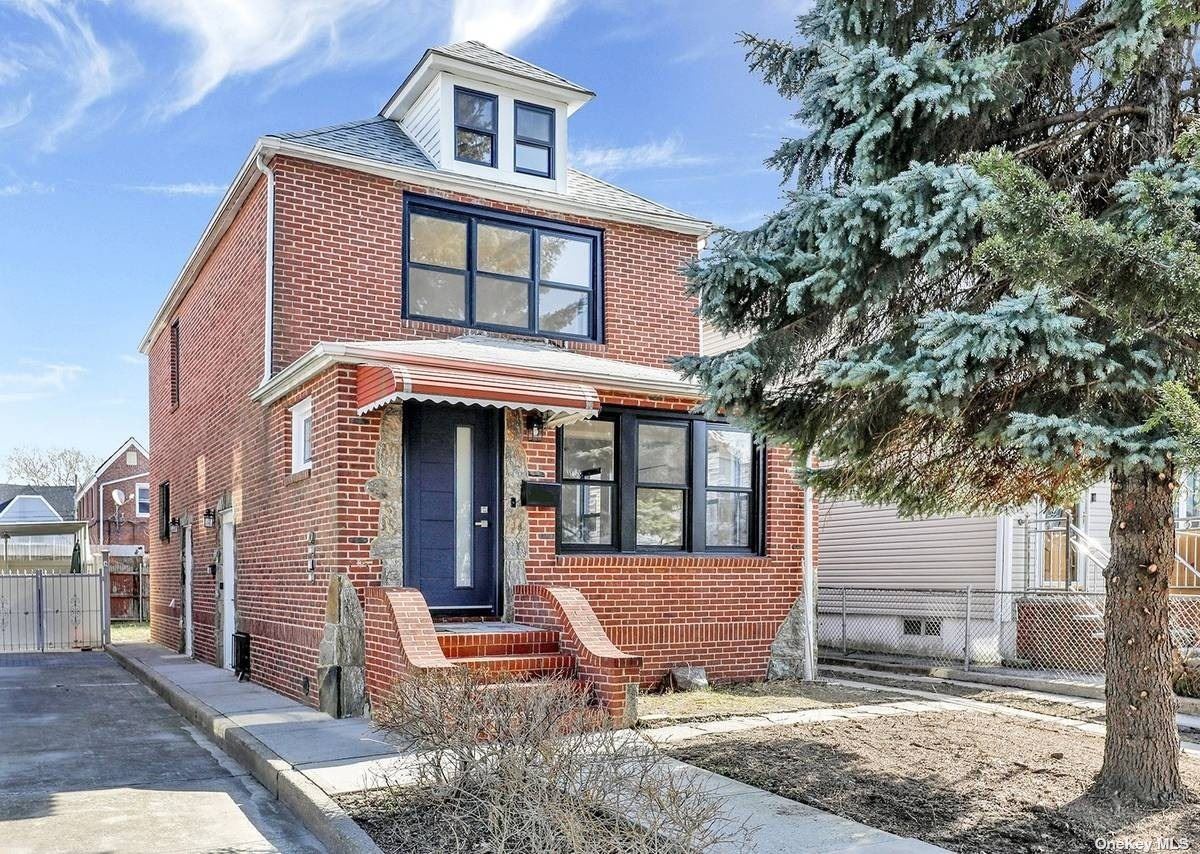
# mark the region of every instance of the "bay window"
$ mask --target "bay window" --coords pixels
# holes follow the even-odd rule
[[[562,552],[727,552],[756,553],[762,549],[763,451],[747,432],[723,423],[630,410],[604,412],[599,418],[560,427],[558,469],[562,492],[558,522],[558,545]]]
[[[406,316],[459,325],[555,337],[597,340],[600,336],[600,233],[595,230],[431,200],[406,201],[405,258]]]

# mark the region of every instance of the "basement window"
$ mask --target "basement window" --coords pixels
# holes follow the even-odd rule
[[[941,636],[941,619],[908,618],[903,618],[903,635],[908,636]]]

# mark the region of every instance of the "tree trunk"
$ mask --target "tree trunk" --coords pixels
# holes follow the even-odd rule
[[[1103,765],[1095,785],[1101,791],[1144,802],[1164,803],[1183,793],[1179,769],[1180,741],[1175,719],[1176,702],[1170,677],[1173,647],[1170,633],[1168,588],[1175,558],[1172,470],[1159,473],[1142,466],[1112,476],[1111,558],[1105,572],[1107,596],[1105,614],[1106,680],[1105,687],[1107,733]]]

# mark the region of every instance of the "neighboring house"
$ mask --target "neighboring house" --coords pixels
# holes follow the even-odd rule
[[[107,457],[74,494],[75,514],[78,519],[87,521],[89,539],[93,552],[108,554],[110,563],[134,565],[148,553],[151,525],[149,453],[139,441],[131,437]]]
[[[149,596],[147,566],[151,533],[151,513],[149,459],[148,451],[137,439],[130,437],[99,465],[75,493],[76,517],[87,522],[91,551],[108,565],[110,580],[110,614],[112,620],[148,620]]]
[[[75,545],[82,527],[74,524],[73,486],[36,486],[17,484],[0,484],[0,566],[4,571],[24,573],[36,569],[58,571],[70,569]],[[87,559],[86,543],[81,543],[81,559]]]
[[[696,254],[711,225],[579,172],[569,165],[569,117],[594,94],[548,71],[473,41],[429,50],[376,117],[312,131],[265,136],[252,150],[141,343],[149,358],[152,509],[152,635],[158,641],[228,668],[247,635],[252,678],[289,695],[340,713],[354,713],[403,668],[445,666],[451,658],[520,674],[574,672],[617,717],[628,716],[635,685],[652,686],[675,664],[703,665],[718,680],[759,678],[765,673],[769,646],[802,587],[802,504],[786,450],[759,448],[743,430],[693,415],[699,391],[669,368],[671,358],[700,350],[700,325],[680,271]]]

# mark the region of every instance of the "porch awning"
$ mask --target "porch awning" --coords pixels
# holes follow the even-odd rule
[[[401,364],[379,365],[358,365],[357,370],[357,402],[360,415],[395,401],[410,400],[445,403],[456,403],[537,411],[545,414],[550,425],[566,424],[594,416],[599,409],[599,396],[595,388],[584,384],[521,373],[510,366],[480,364],[452,365],[436,358],[409,356]]]

